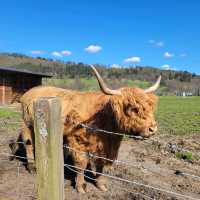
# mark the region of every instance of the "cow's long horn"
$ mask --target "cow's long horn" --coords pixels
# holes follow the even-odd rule
[[[96,69],[93,65],[90,65],[90,66],[93,70],[97,79],[99,83],[100,89],[101,87],[102,92],[108,95],[121,95],[121,91],[119,90],[113,90],[108,88],[105,83]]]
[[[145,93],[151,93],[155,92],[158,88],[160,84],[161,79],[161,75],[160,75],[157,80],[155,84],[147,89],[145,89]]]

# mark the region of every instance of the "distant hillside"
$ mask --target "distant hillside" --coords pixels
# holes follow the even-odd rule
[[[133,68],[110,68],[107,66],[97,64],[95,65],[104,78],[114,80],[114,79],[121,80],[140,80],[144,81],[151,82],[155,81],[158,75],[162,73],[162,85],[167,87],[166,92],[171,93],[192,92],[193,94],[200,95],[200,77],[195,74],[185,71],[163,70],[157,68],[146,66],[137,66]],[[83,78],[91,78],[93,75],[89,66],[83,63],[68,62],[56,61],[49,59],[38,57],[39,58],[34,58],[24,55],[16,53],[9,54],[7,53],[2,53],[0,56],[0,66],[9,67],[13,67],[23,69],[27,69],[31,71],[47,73],[54,75],[55,78],[68,78],[72,79]]]

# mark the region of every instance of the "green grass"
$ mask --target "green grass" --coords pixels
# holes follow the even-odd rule
[[[22,115],[20,113],[12,110],[13,109],[7,108],[0,108],[0,119],[14,119],[12,120],[20,119],[18,118]]]
[[[19,128],[21,125],[21,113],[19,112],[14,111],[12,108],[1,107],[0,110],[0,130],[8,131],[15,130],[19,129]]]
[[[50,78],[46,79],[48,78],[44,78],[43,81],[43,85],[49,85],[59,87],[65,86],[65,87],[69,85],[73,82],[73,79],[62,79]]]
[[[194,156],[193,156],[192,152],[178,152],[175,154],[178,159],[182,159],[188,161],[188,162],[192,162],[194,160]]]
[[[157,108],[156,116],[159,126],[159,132],[163,134],[188,135],[189,134],[200,133],[200,97],[187,97],[165,96],[161,96],[159,99],[158,110]],[[78,89],[87,91],[90,90],[99,90],[98,82],[97,82],[96,78],[81,78],[78,82],[73,79],[50,79],[45,83],[48,84],[53,85],[61,87],[63,84],[66,88],[70,87],[73,89]],[[124,86],[146,88],[150,86],[149,82],[133,80],[121,79],[123,80],[116,80],[118,79],[112,80],[111,79],[106,81],[111,88]],[[167,87],[161,87],[158,92],[159,94],[167,90]]]
[[[200,97],[186,97],[166,96],[159,97],[159,101],[156,113],[156,118],[158,122],[159,126],[159,132],[162,134],[183,135],[196,134],[194,133],[200,134]],[[13,109],[4,107],[0,107],[0,122],[5,121],[9,123],[5,126],[12,127],[17,127],[17,124],[19,122],[21,121],[21,114]],[[91,89],[94,85],[95,79],[83,79],[84,85]],[[66,83],[69,83],[70,80],[66,80]],[[9,122],[17,122],[16,124]],[[97,82],[96,84],[97,88],[98,86]],[[3,126],[0,124],[0,128]]]
[[[184,97],[168,96],[164,96],[159,98],[159,102],[158,107],[156,114],[156,117],[159,124],[159,132],[161,133],[168,134],[185,135],[189,134],[200,133],[200,97]]]
[[[126,80],[125,83],[126,86],[131,87],[148,88],[151,84],[149,82],[136,80]]]
[[[45,85],[49,85],[59,87],[67,88],[72,89],[76,89],[86,91],[92,91],[99,90],[99,85],[97,80],[95,79],[97,78],[81,78],[77,80],[78,79],[68,79],[70,78],[62,79],[58,79],[52,78],[50,79],[43,79],[43,84]],[[106,82],[111,88],[126,87],[131,87],[148,88],[151,84],[151,83],[144,81],[136,80],[120,79],[122,80],[114,79],[108,79],[110,80],[106,80]]]

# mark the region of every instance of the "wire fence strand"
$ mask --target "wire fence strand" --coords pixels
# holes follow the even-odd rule
[[[91,180],[96,182],[98,180],[94,178],[92,178],[84,174],[84,172],[80,172],[76,170],[75,170],[70,167],[66,165],[64,166],[69,169],[71,171],[78,174],[84,175],[84,177]],[[151,200],[155,200],[153,199],[150,197],[148,197],[148,196],[141,193],[135,193],[124,188],[120,187],[120,189],[125,190],[127,192],[133,193],[138,195],[142,196]]]
[[[141,140],[145,139],[141,136],[129,135],[124,133],[120,133],[108,131],[101,129],[91,127],[86,125],[82,123],[80,123],[80,126],[89,130],[93,132],[99,132],[108,134],[121,136],[129,138],[133,138]]]
[[[133,181],[126,179],[111,175],[103,173],[92,171],[94,170],[85,169],[72,165],[68,164],[64,164],[64,167],[66,167],[66,166],[74,168],[80,170],[86,171],[92,173],[96,173],[96,174],[104,176],[110,178],[114,180],[120,181],[128,183],[135,185],[141,186],[151,189],[159,191],[170,194],[177,197],[177,196],[183,199],[198,200],[200,199],[194,198],[190,196],[185,195],[171,191],[149,185],[148,185],[134,181]]]
[[[64,145],[64,148],[66,148],[73,151],[81,154],[87,157],[91,157],[105,160],[114,163],[112,164],[117,164],[117,165],[119,164],[131,167],[134,167],[139,169],[141,168],[153,173],[155,173],[159,175],[161,175],[161,174],[142,165],[141,164],[139,165],[136,163],[134,163],[131,161],[126,160],[126,161],[115,159],[116,160],[111,159],[101,156],[96,155],[95,153],[80,151],[68,146],[69,145]],[[178,176],[182,175],[190,177],[194,179],[196,179],[200,180],[200,176],[195,175],[180,171],[181,170],[170,170],[173,171],[174,176],[175,175],[180,175]]]
[[[135,181],[133,181],[119,177],[108,174],[97,172],[90,170],[81,168],[73,165],[65,164],[64,163],[64,167],[76,173],[82,174],[87,178],[94,181],[98,181],[95,179],[90,177],[79,171],[77,170],[80,170],[98,174],[104,176],[113,180],[122,182],[147,188],[165,193],[174,196],[184,199],[197,200],[199,199],[190,196],[175,192],[161,188],[149,185]],[[156,172],[140,164],[140,165],[137,164],[127,160],[126,161],[115,159],[115,160],[100,156],[93,152],[88,152],[80,151],[66,145],[63,146],[63,147],[75,152],[79,153],[92,158],[102,159],[115,164],[120,165],[124,165],[132,167],[141,168],[142,168],[151,172],[156,173]],[[144,138],[140,136],[129,135],[121,133],[119,133],[108,131],[102,129],[98,129],[88,126],[84,124],[81,124],[82,127],[87,129],[95,133],[100,133],[111,134],[131,138],[137,139],[139,140],[143,140]],[[192,177],[192,178],[200,180],[200,176],[199,176],[178,170],[176,171],[172,171],[177,172],[173,174],[180,175],[182,175]],[[26,159],[27,161],[27,157],[21,156],[16,155],[8,153],[0,153],[0,155],[10,156],[21,159]],[[14,124],[18,124],[22,122],[8,122],[4,123],[0,122],[0,125],[5,125],[9,123]],[[16,142],[12,141],[7,144],[13,143],[26,145],[25,144],[24,142]],[[152,198],[140,193],[137,194],[140,195],[145,196],[145,198],[147,198],[152,199]],[[19,178],[19,173],[20,163],[17,168],[18,176]],[[6,144],[0,144],[0,146],[4,145],[8,145]],[[28,162],[23,162],[24,164],[28,164]],[[35,160],[31,158],[30,158],[29,160]],[[132,192],[133,194],[133,191],[129,191],[127,192]],[[122,190],[125,188],[121,188]]]
[[[29,158],[21,156],[18,156],[13,154],[7,153],[0,153],[0,155],[9,156],[22,159],[24,159],[28,160],[26,159],[31,160],[35,160],[33,158]]]

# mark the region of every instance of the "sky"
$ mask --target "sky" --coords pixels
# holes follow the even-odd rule
[[[90,64],[95,63],[110,65],[111,67],[130,66],[140,65],[143,66],[152,66],[164,69],[186,70],[195,73],[200,74],[200,28],[199,24],[200,16],[200,0],[94,0],[31,0],[10,0],[1,2],[0,23],[0,52],[14,52],[21,53],[35,57],[37,56],[68,61],[82,62]]]

